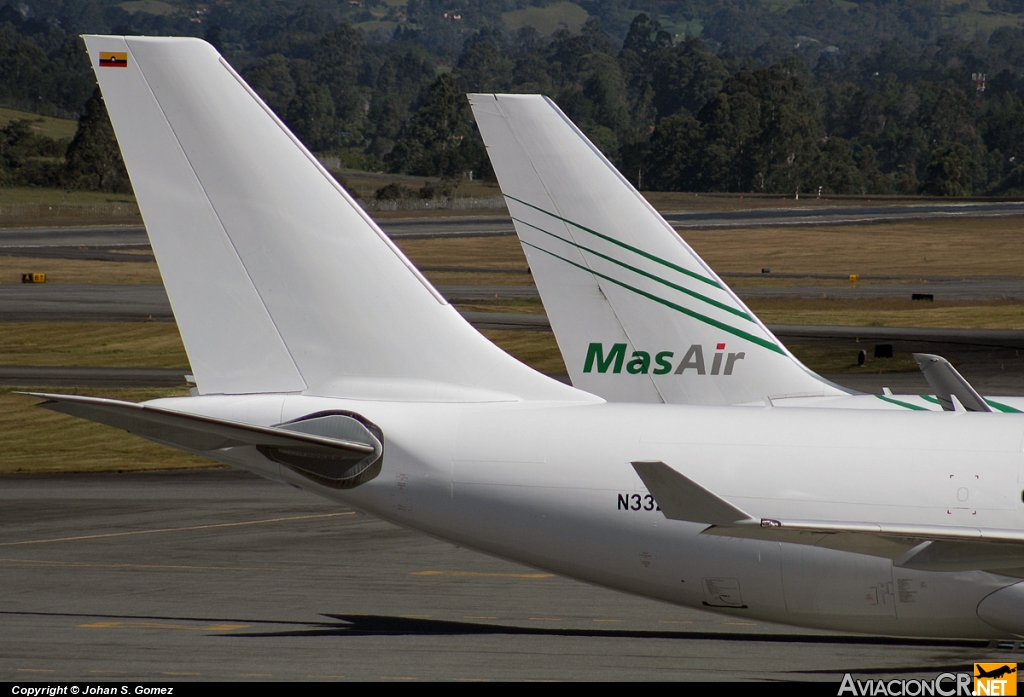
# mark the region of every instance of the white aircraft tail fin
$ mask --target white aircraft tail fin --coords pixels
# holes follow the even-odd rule
[[[767,397],[839,395],[845,393],[805,368],[778,340],[551,101],[538,95],[469,95],[474,113],[574,386],[615,401],[721,404],[759,403]]]
[[[367,385],[384,380],[393,396],[408,382],[419,396],[430,395],[432,384],[469,387],[527,398],[580,395],[513,360],[475,331],[443,299],[320,164],[210,45],[197,39],[87,36],[86,43],[182,336],[201,393],[306,392],[344,396],[354,384],[365,393]]]

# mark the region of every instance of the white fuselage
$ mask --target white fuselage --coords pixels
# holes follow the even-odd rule
[[[445,403],[362,401],[291,395],[264,395],[248,397],[214,396],[155,400],[160,407],[268,426],[332,408],[359,413],[384,432],[384,463],[380,476],[354,489],[341,491],[317,485],[247,448],[225,451],[223,461],[314,491],[388,520],[477,550],[585,581],[678,604],[802,626],[906,636],[1000,637],[1009,635],[980,620],[976,609],[986,596],[1019,580],[980,571],[930,572],[894,567],[891,559],[798,544],[702,535],[703,525],[665,519],[629,462],[660,460],[756,517],[1022,529],[1024,517],[1018,478],[1024,471],[1024,418],[1009,414],[939,413],[531,402]]]

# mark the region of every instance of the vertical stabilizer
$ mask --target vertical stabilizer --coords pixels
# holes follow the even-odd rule
[[[579,395],[512,359],[467,325],[210,45],[197,39],[89,36],[84,37],[201,393],[306,392],[344,396],[354,390],[372,393],[383,380],[393,396],[415,382],[417,395],[430,395],[432,384],[456,385],[538,398]]]
[[[768,397],[838,395],[846,394],[803,367],[551,101],[539,95],[470,95],[473,111],[574,385],[610,400],[702,404],[734,404],[759,402]]]

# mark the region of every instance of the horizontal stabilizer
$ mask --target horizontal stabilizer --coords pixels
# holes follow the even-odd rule
[[[659,506],[666,518],[677,520],[714,525],[723,525],[744,521],[756,522],[746,513],[699,485],[662,462],[633,462],[632,465]]]
[[[935,391],[936,397],[945,411],[955,411],[953,396],[967,411],[988,412],[994,411],[970,384],[944,357],[930,354],[914,353],[914,357],[931,388]]]
[[[373,478],[380,470],[383,452],[382,437],[376,427],[362,422],[354,415],[341,413],[317,414],[300,421],[270,426],[260,426],[173,411],[147,405],[102,398],[41,393],[25,393],[45,400],[39,407],[119,428],[144,438],[202,455],[212,455],[230,448],[253,446],[266,457],[324,485],[334,488],[351,488]]]

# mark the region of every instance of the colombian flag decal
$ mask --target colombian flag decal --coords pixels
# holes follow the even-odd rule
[[[128,56],[127,52],[100,52],[99,65],[101,67],[128,67]]]

